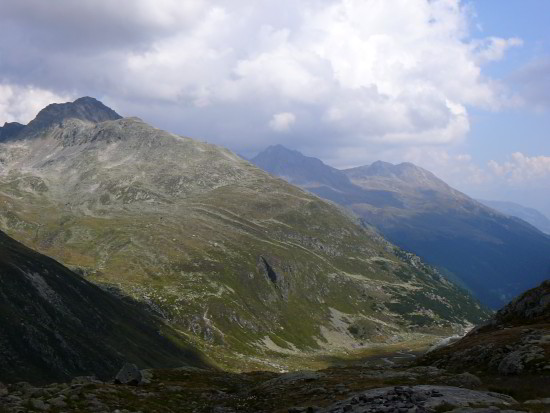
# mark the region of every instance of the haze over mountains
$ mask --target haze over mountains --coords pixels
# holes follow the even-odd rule
[[[550,277],[550,238],[522,220],[498,212],[481,204],[449,186],[428,171],[409,163],[395,165],[380,161],[368,165],[340,171],[327,165],[318,159],[305,156],[298,152],[277,145],[268,148],[250,160],[265,170],[320,196],[347,207],[379,230],[386,238],[403,248],[414,252],[430,263],[447,272],[450,277],[455,277],[487,305],[498,308],[516,295]]]
[[[504,214],[516,217],[521,219],[537,228],[541,231],[547,234],[550,234],[550,219],[539,211],[533,208],[526,207],[522,205],[513,202],[477,199],[479,202]]]
[[[396,248],[345,211],[261,170],[226,149],[156,129],[135,118],[123,118],[93,98],[81,98],[72,103],[46,106],[28,126],[6,134],[0,144],[0,225],[8,234],[69,266],[92,282],[112,287],[147,305],[192,342],[220,362],[232,357],[243,368],[243,354],[254,354],[266,358],[285,353],[298,354],[336,348],[352,348],[363,343],[401,340],[412,337],[409,328],[416,325],[415,334],[449,331],[483,319],[488,313],[471,297],[411,254]]]

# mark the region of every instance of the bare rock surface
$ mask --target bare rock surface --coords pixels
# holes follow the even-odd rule
[[[142,375],[140,371],[136,365],[132,363],[126,363],[118,372],[115,378],[115,384],[121,384],[137,386],[142,382]]]
[[[480,405],[507,406],[518,403],[512,397],[498,393],[478,391],[455,387],[445,386],[418,385],[410,387],[404,387],[398,386],[373,389],[357,394],[350,398],[335,403],[319,411],[321,413],[341,413],[348,412],[353,413],[384,412],[411,413],[432,412],[439,408],[448,407],[466,407]],[[496,412],[500,412],[497,407]]]

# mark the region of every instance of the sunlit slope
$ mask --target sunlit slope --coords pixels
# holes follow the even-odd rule
[[[17,238],[62,261],[95,282],[113,286],[150,305],[169,322],[203,344],[249,352],[270,350],[282,352],[353,346],[363,342],[405,338],[411,325],[419,326],[417,333],[481,320],[486,314],[468,294],[446,281],[413,256],[400,251],[336,207],[262,171],[223,148],[158,130],[133,117],[99,122],[69,116],[31,136],[22,135],[1,145],[0,203],[2,228]]]

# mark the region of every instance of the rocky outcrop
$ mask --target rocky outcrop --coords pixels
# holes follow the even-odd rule
[[[132,363],[125,363],[123,367],[119,371],[116,376],[114,380],[115,384],[120,384],[136,386],[142,382],[142,375],[140,371],[136,365]]]
[[[25,125],[23,125],[17,122],[7,122],[1,127],[0,128],[0,142],[11,139],[12,138],[18,135],[20,131],[24,128]]]
[[[511,396],[490,392],[485,392],[447,386],[416,385],[418,386],[405,387],[399,386],[374,389],[359,393],[350,398],[335,403],[319,411],[319,413],[392,413],[396,412],[411,413],[425,413],[439,411],[450,411],[455,408],[484,405],[499,406],[503,407],[518,403]],[[497,407],[494,411],[501,412]]]
[[[525,373],[533,373],[550,372],[550,281],[545,281],[541,285],[522,294],[500,310],[486,323],[474,329],[463,338],[447,346],[442,347],[430,352],[424,356],[421,362],[431,364],[440,367],[458,370],[466,368],[473,368],[503,375],[515,375]]]
[[[499,310],[489,322],[480,328],[481,331],[488,330],[505,326],[524,325],[545,322],[550,322],[550,280],[546,280],[539,287],[531,289],[524,293]]]

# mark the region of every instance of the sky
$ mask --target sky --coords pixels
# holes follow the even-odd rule
[[[368,164],[379,159],[395,163],[406,161],[425,167],[453,186],[477,198],[512,201],[539,209],[550,217],[550,24],[550,0],[289,0],[55,0],[1,0],[0,5],[0,123],[12,121],[27,123],[48,103],[71,101],[85,94],[98,98],[124,116],[137,116],[163,129],[228,147],[247,157],[270,145],[280,143],[340,168]]]

